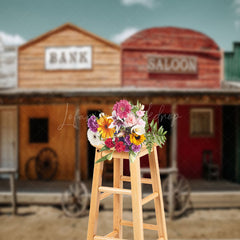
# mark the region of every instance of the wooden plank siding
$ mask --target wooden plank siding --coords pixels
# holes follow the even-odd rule
[[[220,88],[221,62],[221,51],[215,42],[210,38],[202,33],[187,29],[171,27],[161,27],[159,28],[152,28],[141,31],[135,34],[122,43],[122,80],[124,86],[152,87],[163,88]],[[152,73],[148,71],[148,57],[152,55],[157,56],[175,57],[186,56],[197,58],[197,65],[198,69],[196,74],[180,74]]]
[[[26,179],[25,170],[26,163],[28,160],[30,158],[37,155],[40,150],[45,147],[50,147],[57,153],[58,157],[58,169],[54,178],[54,179],[59,180],[74,180],[75,158],[75,129],[73,125],[73,119],[75,112],[75,106],[70,104],[50,104],[48,105],[25,105],[19,106],[19,169],[20,179]],[[30,143],[29,138],[29,118],[48,118],[48,143]],[[31,169],[30,175],[34,177],[34,169]],[[68,106],[68,112],[66,110]]]
[[[19,88],[63,88],[86,87],[115,87],[121,85],[120,76],[120,48],[116,45],[83,30],[71,24],[66,24],[53,31],[49,32],[40,37],[29,42],[19,48]],[[45,48],[48,47],[60,47],[73,46],[92,46],[92,69],[88,70],[45,70]]]
[[[30,41],[23,45],[19,49],[19,63],[18,67],[19,77],[19,88],[28,91],[44,89],[52,90],[54,95],[54,91],[63,89],[92,88],[112,88],[121,86],[120,69],[120,48],[119,46],[69,23],[67,23]],[[45,97],[40,97],[39,101],[30,105],[24,104],[19,107],[19,146],[20,150],[19,154],[20,178],[25,180],[25,164],[30,157],[35,156],[44,147],[49,147],[54,149],[58,155],[58,169],[55,180],[73,180],[75,167],[75,129],[73,125],[73,120],[75,112],[75,104],[68,104],[68,98],[62,98],[63,102],[59,103],[55,102],[47,104],[52,96]],[[82,46],[90,46],[92,51],[92,68],[79,70],[45,70],[45,49],[48,47],[80,47]],[[77,105],[80,105],[80,146],[81,172],[83,179],[87,178],[88,159],[87,146],[87,117],[88,109],[83,105],[78,101]],[[29,118],[47,117],[49,120],[49,139],[48,143],[29,143]],[[66,120],[69,122],[60,131],[58,127],[64,120],[67,105],[68,107],[68,114]],[[102,105],[92,105],[88,108],[96,109],[100,108],[104,110]]]

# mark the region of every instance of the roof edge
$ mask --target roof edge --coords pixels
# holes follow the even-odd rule
[[[70,28],[77,31],[85,34],[93,38],[97,39],[97,40],[106,44],[112,47],[120,50],[120,46],[114,43],[99,36],[86,30],[75,25],[71,23],[68,22],[64,24],[45,33],[39,36],[32,39],[20,46],[19,47],[19,51],[26,49],[30,45],[34,44],[48,37],[53,34],[58,32],[65,28]]]
[[[213,38],[206,34],[197,30],[196,30],[189,28],[173,26],[156,26],[154,27],[146,28],[139,31],[133,34],[126,39],[121,43],[121,47],[124,47],[124,44],[127,42],[133,37],[137,35],[146,31],[152,30],[155,29],[177,29],[185,31],[188,31],[193,33],[198,34],[202,36],[206,37],[210,40],[216,45],[217,49],[214,50],[219,51],[220,51],[220,47],[219,45]]]

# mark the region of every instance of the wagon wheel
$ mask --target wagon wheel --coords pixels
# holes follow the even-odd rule
[[[26,176],[28,180],[35,180],[37,179],[36,170],[35,172],[36,158],[34,157],[30,157],[27,161],[25,165],[25,176]]]
[[[77,182],[72,184],[71,184],[68,189],[65,190],[62,195],[62,208],[65,214],[70,217],[78,217],[82,215],[85,211],[88,203],[88,192],[85,184],[83,183]]]
[[[173,176],[173,188],[174,198],[173,217],[177,217],[184,213],[187,208],[188,208],[190,199],[190,195],[191,189],[189,183],[186,178],[179,174],[177,174]],[[169,191],[169,180],[170,176],[168,176],[163,182],[163,195],[164,205],[164,209],[167,215],[168,215],[169,207],[169,201],[168,197]]]
[[[52,149],[48,147],[41,149],[36,158],[36,173],[39,179],[44,180],[51,180],[55,175],[57,171],[58,165],[58,158],[56,152]]]

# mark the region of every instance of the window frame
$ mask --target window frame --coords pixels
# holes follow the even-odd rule
[[[214,124],[214,109],[212,108],[191,108],[190,110],[190,114],[189,118],[190,122],[190,137],[193,138],[210,137],[214,137],[215,133]],[[193,117],[193,113],[204,113],[209,114],[209,124],[208,129],[209,127],[209,133],[196,133],[192,132],[194,131]]]

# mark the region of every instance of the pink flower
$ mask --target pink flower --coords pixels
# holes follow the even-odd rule
[[[126,100],[120,100],[120,101],[116,103],[113,107],[113,110],[116,111],[116,115],[120,117],[121,118],[126,118],[128,114],[129,113],[130,113],[132,107],[131,107],[130,103]]]
[[[129,113],[127,116],[126,121],[125,119],[125,124],[127,127],[135,125],[137,122],[135,115],[133,113]]]
[[[145,112],[146,111],[138,110],[136,113],[138,117],[143,117]]]
[[[145,127],[146,123],[143,119],[139,118],[137,120],[137,124],[141,126]]]

